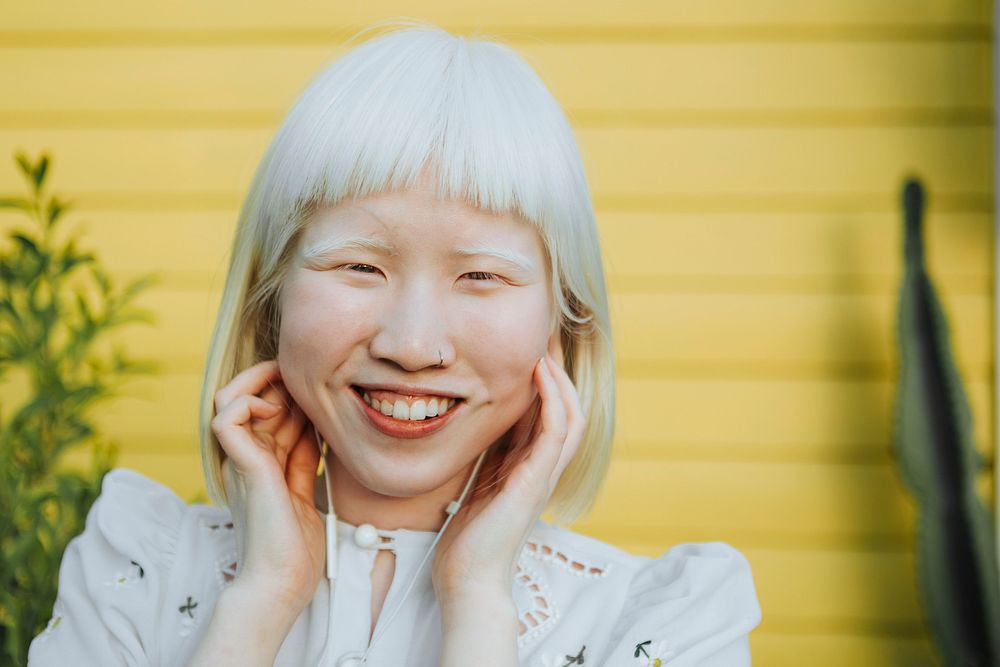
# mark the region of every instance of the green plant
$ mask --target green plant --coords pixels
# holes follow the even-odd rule
[[[23,399],[14,410],[0,403],[0,620],[0,664],[26,665],[28,645],[47,623],[56,597],[59,567],[67,542],[83,530],[87,512],[100,491],[101,480],[117,459],[117,446],[97,432],[88,413],[95,403],[115,396],[123,379],[157,370],[150,360],[129,360],[120,345],[105,346],[107,332],[131,321],[154,322],[149,312],[128,307],[137,294],[156,282],[153,275],[144,275],[117,291],[93,253],[80,251],[77,237],[57,241],[57,228],[69,205],[44,191],[50,161],[44,153],[34,165],[21,153],[15,158],[28,183],[31,196],[0,199],[0,208],[26,214],[32,225],[7,230],[8,247],[0,247],[0,378],[5,396]],[[59,469],[64,453],[91,445],[91,470],[82,471]]]
[[[976,478],[985,465],[973,442],[971,412],[950,347],[947,318],[925,267],[922,235],[923,187],[916,179],[908,179],[903,188],[904,228],[904,277],[900,292],[897,327],[900,356],[900,372],[895,408],[894,449],[899,470],[919,505],[916,532],[916,558],[924,610],[944,664],[957,667],[985,667],[1000,664],[1000,597],[992,515],[976,495]]]

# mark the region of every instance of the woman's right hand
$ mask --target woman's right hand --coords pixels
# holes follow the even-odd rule
[[[267,360],[254,365],[241,372],[215,394],[216,415],[210,425],[226,454],[222,472],[237,541],[237,576],[233,584],[263,597],[271,611],[297,616],[311,601],[325,566],[325,524],[314,503],[314,484],[320,456],[312,425],[284,387],[276,360]]]

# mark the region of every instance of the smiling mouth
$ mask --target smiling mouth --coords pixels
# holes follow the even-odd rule
[[[370,410],[386,418],[403,423],[425,423],[438,421],[449,414],[465,400],[460,398],[440,397],[407,396],[407,400],[386,396],[387,392],[370,391],[356,385],[351,385],[351,389],[357,394]]]

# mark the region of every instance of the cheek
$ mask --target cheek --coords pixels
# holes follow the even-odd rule
[[[284,375],[293,376],[286,379],[286,384],[297,384],[312,371],[325,371],[343,361],[355,340],[363,334],[361,328],[366,319],[363,315],[370,307],[357,293],[333,289],[328,285],[324,286],[321,281],[301,279],[288,285],[282,299],[278,352],[278,361]]]
[[[523,410],[534,395],[532,373],[535,363],[546,353],[549,329],[547,303],[543,298],[512,300],[469,319],[462,337],[466,351],[472,363],[487,379],[494,401],[502,397],[519,403],[519,409]]]

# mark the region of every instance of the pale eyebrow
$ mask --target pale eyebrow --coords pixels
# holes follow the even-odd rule
[[[535,273],[535,265],[529,258],[522,254],[515,251],[479,246],[477,247],[457,247],[452,250],[453,255],[464,257],[468,257],[487,256],[510,264],[528,273]]]
[[[302,251],[302,257],[307,261],[319,259],[343,250],[370,250],[389,256],[396,254],[396,247],[380,239],[360,236],[356,236],[338,239],[326,239],[315,243]]]

